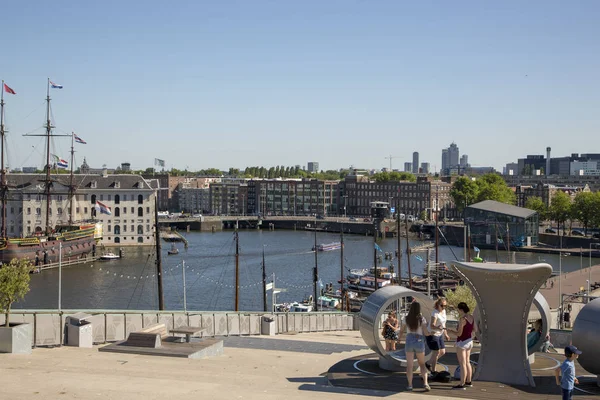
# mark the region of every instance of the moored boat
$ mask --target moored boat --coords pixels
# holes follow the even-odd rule
[[[317,251],[331,251],[340,249],[342,245],[341,244],[340,242],[331,242],[333,243],[324,244],[320,244],[316,246]],[[313,246],[311,251],[315,251],[315,246]]]

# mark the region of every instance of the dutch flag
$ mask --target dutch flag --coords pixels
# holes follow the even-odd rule
[[[98,201],[96,201],[95,207],[96,211],[102,213],[100,214],[112,215],[111,208]]]
[[[64,168],[64,169],[68,168],[68,161],[67,161],[56,155],[53,155],[55,159],[56,165],[59,168]]]
[[[87,144],[87,142],[80,138],[80,137],[73,133],[73,135],[75,142],[82,144]]]
[[[57,89],[63,89],[63,85],[56,84],[51,81],[50,80],[50,84],[52,88]]]

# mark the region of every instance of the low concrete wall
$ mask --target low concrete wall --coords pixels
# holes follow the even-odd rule
[[[11,315],[11,322],[27,322],[33,325],[32,346],[57,346],[65,343],[65,322],[67,317],[79,311],[93,315],[89,320],[92,324],[93,338],[94,343],[112,342],[126,339],[129,333],[155,323],[165,323],[169,329],[187,325],[207,328],[206,336],[226,336],[261,335],[261,316],[273,315],[268,313],[242,312],[193,312],[173,311],[107,310],[45,310],[12,310]],[[358,330],[358,320],[356,314],[315,312],[313,313],[277,313],[275,320],[277,333],[334,331],[341,330]],[[0,324],[5,323],[3,313],[0,317]]]

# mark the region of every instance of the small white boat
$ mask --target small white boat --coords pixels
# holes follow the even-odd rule
[[[173,243],[170,250],[168,250],[168,255],[175,255],[179,253],[179,251],[176,247],[174,243]]]
[[[103,254],[98,258],[101,260],[113,260],[120,259],[120,256],[111,252]]]

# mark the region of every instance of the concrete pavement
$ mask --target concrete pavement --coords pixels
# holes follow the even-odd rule
[[[435,399],[435,397],[408,393],[395,393],[386,391],[345,389],[328,385],[326,374],[329,368],[339,361],[356,355],[369,353],[358,331],[342,331],[259,337],[235,338],[229,347],[225,338],[224,356],[195,360],[127,354],[99,353],[96,348],[88,349],[70,347],[48,348],[36,348],[31,355],[18,355],[0,354],[0,399],[125,399],[130,400],[169,399],[287,399],[341,399],[345,398],[362,399],[381,397],[396,399]]]

